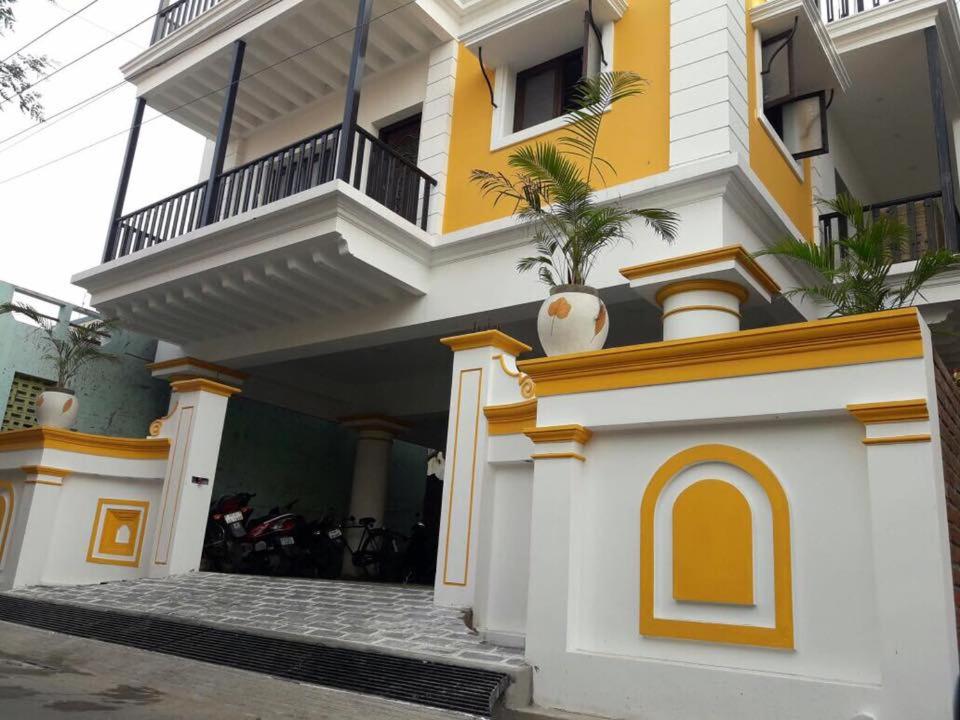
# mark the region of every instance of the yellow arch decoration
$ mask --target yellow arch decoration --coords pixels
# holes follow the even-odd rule
[[[641,529],[640,607],[639,630],[642,635],[731,644],[737,644],[789,649],[794,649],[790,528],[788,499],[779,481],[767,465],[750,453],[727,445],[708,444],[690,448],[673,456],[658,469],[645,490],[641,505]],[[671,480],[686,468],[708,462],[724,463],[739,468],[756,480],[768,498],[772,512],[775,611],[775,624],[773,628],[657,618],[654,611],[655,555],[654,520],[657,502],[663,490]]]
[[[746,606],[754,606],[753,527],[751,508],[748,501],[736,486],[723,480],[708,479],[696,482],[681,492],[673,506],[673,597],[680,602],[728,604]]]

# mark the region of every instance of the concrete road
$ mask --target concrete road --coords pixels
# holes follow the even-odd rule
[[[267,719],[370,720],[466,720],[469,716],[282,680],[253,673],[0,622],[0,717],[4,720],[138,720],[142,719],[237,720]]]

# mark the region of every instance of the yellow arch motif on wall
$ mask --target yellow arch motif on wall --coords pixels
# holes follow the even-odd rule
[[[641,635],[723,643],[794,649],[789,507],[783,488],[769,467],[750,453],[727,445],[709,444],[687,449],[675,455],[664,463],[653,476],[644,493],[641,506],[640,631]],[[659,618],[655,616],[654,604],[655,590],[655,547],[654,524],[657,503],[665,487],[681,472],[689,467],[710,462],[725,464],[738,468],[749,475],[760,485],[770,503],[773,534],[773,560],[775,619],[774,628]],[[708,596],[718,597],[733,588],[742,594],[744,586],[742,578],[730,587],[718,589]],[[716,496],[716,486],[707,486],[707,496]],[[705,480],[688,488],[685,493],[704,482],[720,482]],[[730,551],[743,553],[743,548],[733,547]],[[695,602],[712,602],[698,598]],[[750,584],[752,597],[752,577]]]
[[[680,602],[728,604],[746,606],[754,606],[753,527],[750,504],[737,487],[722,480],[708,479],[696,482],[681,492],[673,504],[673,597]]]

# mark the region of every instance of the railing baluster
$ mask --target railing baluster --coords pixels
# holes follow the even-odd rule
[[[361,180],[366,141],[365,135],[360,134],[357,145],[356,154],[356,160],[354,172],[354,179],[353,184],[355,188],[359,190],[361,185]]]

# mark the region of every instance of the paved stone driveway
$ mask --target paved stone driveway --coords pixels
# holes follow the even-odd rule
[[[278,578],[199,572],[163,579],[146,579],[81,586],[57,587],[37,586],[14,591],[8,594],[108,609],[185,619],[205,623],[258,630],[337,644],[377,648],[389,654],[427,656],[433,660],[486,666],[503,671],[524,666],[522,651],[487,644],[465,626],[459,610],[434,606],[430,588],[357,582]]]

